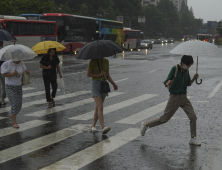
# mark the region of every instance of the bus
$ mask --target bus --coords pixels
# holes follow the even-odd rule
[[[43,14],[22,14],[18,16],[23,17],[24,17],[28,20],[40,20],[42,15]]]
[[[139,48],[141,43],[140,30],[134,30],[130,28],[124,28],[124,45],[123,45],[126,50],[137,49]]]
[[[71,51],[72,52],[81,48],[87,43],[95,40],[96,28],[96,22],[95,18],[78,16],[78,15],[63,14],[57,13],[44,13],[40,18],[49,21],[54,21],[57,23],[58,29],[57,36],[58,34],[58,41],[66,47],[66,49],[62,52],[67,52]]]
[[[192,39],[193,39],[193,35],[184,35],[182,41],[188,41]]]
[[[15,36],[18,41],[15,42],[16,43],[21,44],[27,46],[31,48],[39,42],[48,40],[57,41],[57,27],[56,22],[52,21],[29,20],[23,17],[7,16],[6,16],[0,15],[0,29],[4,29],[8,31],[13,35]],[[0,48],[3,47],[7,45],[13,44],[15,43],[13,42],[0,41]]]
[[[213,41],[212,35],[210,34],[198,34],[196,38],[197,40],[204,41],[212,43]]]
[[[108,20],[100,19],[97,18],[96,20],[97,30],[99,35],[99,39],[106,40],[111,40],[116,43],[122,47],[123,45],[123,23],[121,22]]]
[[[98,35],[98,39],[107,40],[111,40],[122,46],[123,44],[123,23],[121,22],[107,20],[90,17],[75,15],[56,13],[45,13],[38,19],[41,19],[49,21],[56,21],[58,28],[58,41],[65,46],[66,46],[66,49],[62,52],[77,51],[81,48],[86,44],[90,42],[95,40]],[[30,15],[27,14],[21,14],[20,16],[26,17]],[[32,14],[37,16],[39,15],[37,14]]]

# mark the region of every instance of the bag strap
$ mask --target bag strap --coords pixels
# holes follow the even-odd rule
[[[174,74],[174,78],[175,80],[178,72],[178,67],[179,66],[175,65],[176,69]]]
[[[97,60],[97,64],[99,68],[100,73],[101,71],[100,66],[98,60],[99,59],[95,59]],[[104,75],[100,78],[106,80],[106,78],[104,76]],[[102,61],[101,60],[101,62],[102,62]],[[102,68],[103,68],[103,67],[102,66]]]

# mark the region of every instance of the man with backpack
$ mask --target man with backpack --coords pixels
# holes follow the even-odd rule
[[[195,74],[192,80],[191,79],[188,71],[191,66],[194,62],[192,56],[190,56],[184,55],[181,60],[181,63],[173,67],[170,72],[167,78],[164,82],[164,85],[169,89],[170,95],[168,102],[163,115],[159,118],[149,122],[144,123],[144,122],[141,123],[140,132],[142,136],[144,136],[147,129],[156,126],[166,123],[175,113],[178,109],[180,107],[184,110],[190,120],[190,126],[191,138],[189,144],[192,145],[200,146],[201,144],[197,142],[196,135],[196,122],[197,118],[191,103],[187,97],[187,86],[191,86],[192,84],[199,76],[198,74]]]

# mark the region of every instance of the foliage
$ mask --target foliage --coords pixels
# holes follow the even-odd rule
[[[163,36],[167,38],[171,37],[176,38],[183,37],[181,36],[187,34],[189,35],[193,35],[197,34],[199,30],[203,27],[203,21],[200,19],[196,19],[194,16],[192,7],[189,9],[183,1],[181,10],[178,12],[171,0],[162,0],[156,5],[158,6],[149,5],[145,7],[141,7],[141,0],[65,0],[67,1],[61,0],[0,0],[0,15],[18,15],[24,13],[48,13],[52,12],[59,13],[65,13],[100,18],[114,20],[116,20],[116,16],[124,16],[124,26],[129,28],[129,22],[131,18],[132,28],[135,29],[139,29],[145,33],[145,35],[150,37],[155,36]],[[137,18],[139,16],[146,16],[146,22],[141,24],[138,23]]]

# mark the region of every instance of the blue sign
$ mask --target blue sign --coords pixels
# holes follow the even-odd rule
[[[208,27],[212,27],[212,22],[210,21],[208,21]]]

